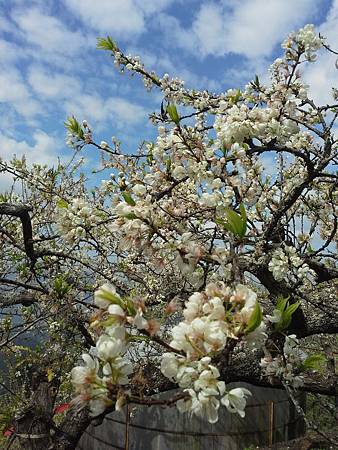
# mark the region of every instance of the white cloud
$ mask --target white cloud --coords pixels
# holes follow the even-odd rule
[[[88,41],[82,33],[78,31],[72,31],[65,26],[66,25],[55,17],[47,14],[36,8],[29,9],[24,8],[20,9],[15,9],[12,13],[12,17],[23,33],[25,40],[29,43],[37,46],[42,50],[49,53],[68,55],[73,55],[78,53],[86,47]]]
[[[135,4],[136,5],[143,10],[146,15],[155,14],[163,10],[173,3],[174,0],[133,0]]]
[[[13,177],[11,174],[2,172],[0,174],[0,193],[3,193],[10,190],[12,188],[13,182]]]
[[[219,4],[209,3],[211,4],[203,4],[192,26],[192,32],[195,38],[195,45],[201,53],[202,57],[208,54],[213,54],[217,55],[225,53],[228,47],[228,37],[226,27],[227,21],[224,21],[223,12]]]
[[[135,125],[147,119],[147,113],[146,109],[139,105],[119,97],[112,97],[106,100],[97,94],[84,94],[75,99],[65,102],[65,109],[68,116],[74,114],[79,120],[85,119],[96,125],[99,123],[112,124],[113,127],[123,128],[129,125]]]
[[[123,35],[136,34],[143,32],[145,28],[144,16],[142,10],[136,6],[132,0],[101,0],[99,5],[91,0],[81,0],[81,2],[74,0],[64,0],[65,3],[70,10],[76,15],[80,15],[80,17],[85,23],[93,28],[102,32],[107,32],[113,34]]]
[[[16,102],[22,99],[30,96],[29,92],[22,79],[18,72],[14,70],[9,69],[6,73],[4,70],[0,73],[0,102]]]
[[[331,87],[335,87],[338,88],[338,71],[335,66],[335,61],[338,59],[334,55],[325,53],[319,56],[317,63],[306,68],[304,75],[305,82],[310,86],[309,95],[318,105],[322,105],[333,102]]]
[[[129,101],[123,98],[115,97],[108,100],[106,104],[108,111],[110,111],[112,115],[116,117],[120,126],[122,127],[126,125],[132,125],[140,123],[143,121],[147,121],[148,115],[147,110],[143,107],[135,103]]]
[[[41,130],[37,130],[32,134],[33,144],[29,143],[25,140],[18,141],[13,138],[8,136],[1,132],[0,133],[0,157],[8,160],[15,155],[19,158],[25,156],[29,164],[37,163],[42,164],[52,165],[57,163],[57,151],[60,144],[58,140]]]
[[[318,3],[314,0],[274,0],[267,1],[265,0],[246,0],[239,3],[234,9],[231,17],[223,16],[226,23],[225,29],[228,39],[227,45],[228,51],[232,51],[236,53],[242,54],[250,58],[254,58],[258,56],[266,56],[270,55],[276,45],[285,38],[288,33],[299,26],[303,25],[308,20],[314,18]]]
[[[60,73],[56,73],[45,70],[42,66],[30,66],[28,74],[28,81],[34,91],[42,97],[59,100],[78,95],[79,91],[82,87],[82,83],[79,79]]]
[[[249,0],[233,1],[220,3],[210,2],[202,4],[191,25],[191,29],[182,28],[176,19],[164,14],[159,17],[160,24],[166,31],[167,35],[176,41],[176,45],[202,57],[209,55],[222,56],[228,53],[235,53],[243,55],[249,58],[256,58],[270,55],[277,44],[291,31],[314,17],[318,3],[314,0],[299,0],[295,2],[291,0]]]
[[[20,73],[13,67],[7,67],[6,70],[1,69],[0,76],[0,102],[7,102],[17,113],[22,115],[27,118],[32,118],[38,114],[42,113],[42,107],[40,103],[34,99]]]
[[[4,16],[0,16],[0,28],[1,32],[8,32],[12,31],[12,25]]]
[[[67,116],[75,115],[79,120],[85,119],[91,122],[94,122],[94,124],[105,119],[107,119],[107,115],[105,106],[105,102],[99,95],[95,94],[84,94],[79,97],[67,100],[64,105]]]
[[[164,9],[173,1],[171,0],[159,0],[155,1],[151,0],[100,0],[99,4],[90,0],[64,0],[65,5],[77,16],[79,15],[85,24],[90,26],[94,29],[104,33],[108,33],[120,38],[134,36],[142,33],[147,29],[146,19],[147,17]]]
[[[167,45],[171,49],[175,47],[182,48],[198,56],[200,54],[198,50],[198,42],[197,38],[192,29],[182,27],[178,19],[172,16],[165,13],[160,13],[157,17],[157,21],[158,27],[164,35]]]
[[[200,75],[186,68],[178,67],[171,75],[177,76],[185,81],[186,87],[194,89],[207,90],[211,92],[218,92],[222,89],[221,83],[213,79],[209,76]]]
[[[338,0],[333,0],[331,7],[327,15],[326,20],[322,23],[320,27],[320,31],[328,40],[328,41],[332,43],[332,45],[338,45],[337,40],[337,36],[338,14]]]
[[[21,58],[25,57],[25,53],[22,49],[22,48],[15,44],[11,42],[9,42],[3,39],[0,39],[0,60],[2,64],[5,64],[12,63]],[[0,28],[1,26],[1,21],[0,23]]]

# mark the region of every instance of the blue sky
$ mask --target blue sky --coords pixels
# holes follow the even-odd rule
[[[96,50],[96,37],[111,35],[126,52],[140,55],[148,68],[153,69],[161,76],[165,73],[183,78],[187,86],[219,92],[244,85],[257,73],[264,77],[271,62],[281,53],[280,44],[288,33],[308,23],[313,23],[325,35],[333,48],[338,49],[338,0],[222,0],[216,1],[178,0],[0,0],[0,157],[9,158],[14,152],[19,156],[26,153],[28,161],[52,164],[58,156],[64,157],[71,152],[66,146],[63,123],[66,117],[74,113],[79,120],[86,119],[92,126],[98,141],[103,139],[109,142],[112,134],[120,139],[127,150],[133,150],[139,142],[154,135],[153,126],[147,121],[147,114],[159,108],[161,96],[157,90],[148,95],[140,79],[117,73],[107,52]],[[330,86],[338,86],[338,72],[334,67],[334,55],[324,54],[319,64],[305,67],[305,77],[311,86],[311,91],[315,100],[325,102],[329,100]],[[0,190],[9,179],[3,177]],[[89,165],[94,163],[86,150]]]

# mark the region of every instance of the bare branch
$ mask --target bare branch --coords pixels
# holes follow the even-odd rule
[[[28,212],[32,211],[32,207],[25,205],[16,205],[8,203],[0,203],[0,215],[7,215],[20,218],[22,225],[25,251],[33,266],[36,261],[36,256],[33,245],[32,226],[30,217]]]
[[[36,298],[32,295],[28,294],[22,294],[18,293],[13,297],[3,296],[5,295],[0,294],[0,307],[7,308],[5,307],[10,307],[15,305],[30,306],[36,302]]]

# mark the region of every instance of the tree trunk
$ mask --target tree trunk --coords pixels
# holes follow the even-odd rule
[[[75,409],[70,409],[59,426],[56,426],[53,421],[53,412],[55,396],[51,384],[46,381],[41,381],[33,392],[29,406],[23,412],[15,421],[15,430],[16,442],[21,450],[74,450],[81,436],[90,423],[91,419],[86,409],[79,411]]]
[[[53,400],[52,389],[50,385],[47,381],[41,381],[38,385],[32,395],[30,404],[20,417],[16,418],[16,430],[17,442],[22,450],[47,450],[51,444],[50,427],[53,409]]]

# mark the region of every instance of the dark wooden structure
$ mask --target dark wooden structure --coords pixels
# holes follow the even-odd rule
[[[196,417],[190,418],[186,415],[180,414],[175,407],[168,408],[137,406],[129,406],[128,411],[129,418],[127,421],[127,411],[111,413],[100,426],[89,426],[79,443],[76,450],[111,450],[116,449],[131,450],[241,450],[259,445],[269,445],[298,437],[304,433],[304,424],[287,395],[283,390],[256,387],[244,384],[253,394],[249,400],[246,412],[246,416],[243,420],[237,415],[229,413],[224,406],[219,409],[219,422],[213,425]]]

